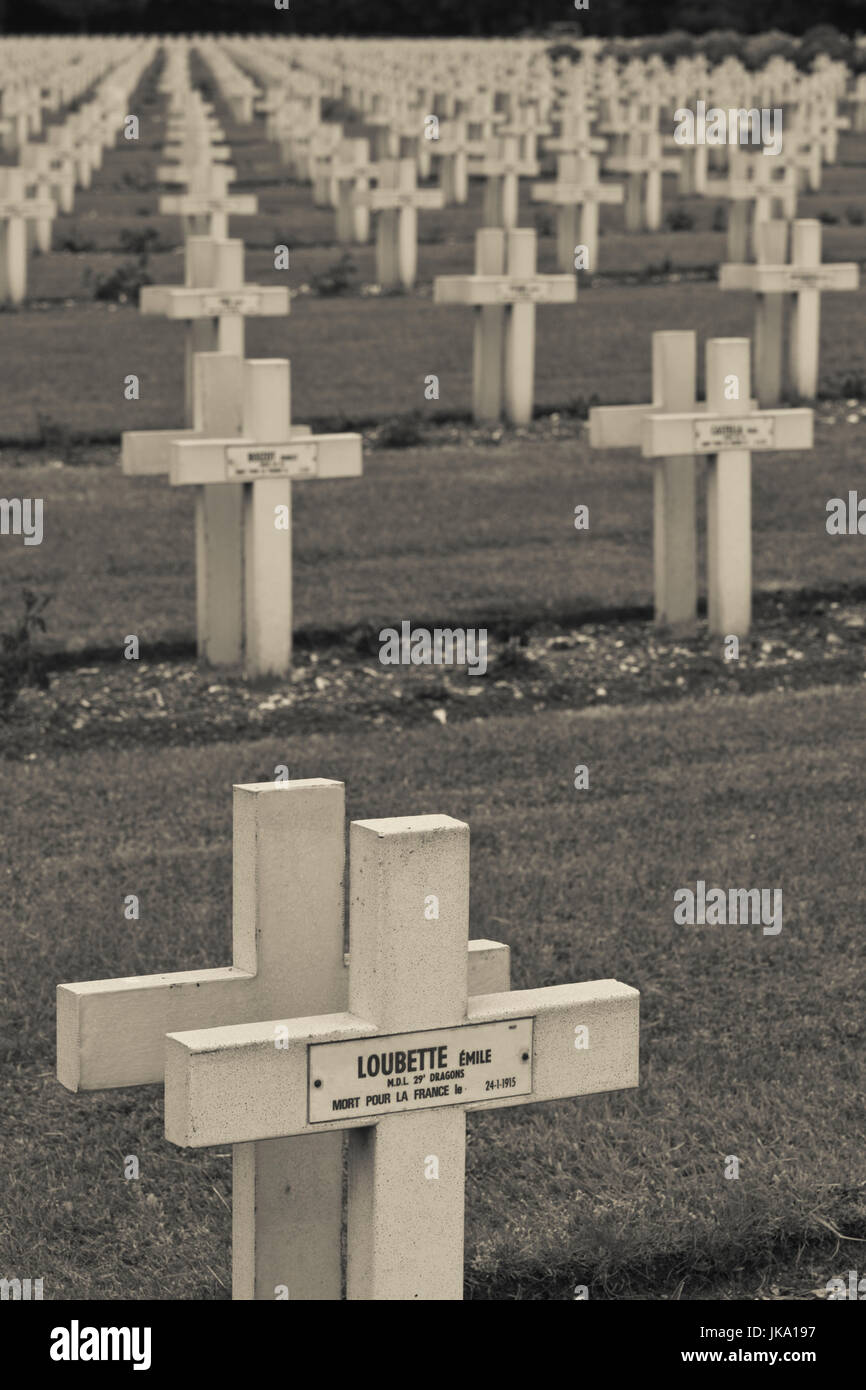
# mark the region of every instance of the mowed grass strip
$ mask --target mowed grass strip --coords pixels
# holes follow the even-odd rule
[[[652,600],[652,465],[633,451],[591,451],[585,436],[554,441],[507,438],[501,445],[368,452],[363,478],[301,483],[293,488],[294,628],[340,634],[361,624],[398,625],[404,619],[444,626],[513,623],[518,627],[552,615],[577,621],[589,611],[649,605]],[[12,607],[23,586],[51,595],[45,640],[54,649],[121,648],[125,634],[135,633],[145,643],[193,643],[195,631],[193,489],[172,489],[162,478],[130,479],[102,467],[0,469],[0,496],[44,498],[44,538],[41,546],[25,546],[21,537],[3,537],[3,591]],[[843,414],[832,426],[818,423],[813,451],[754,455],[753,540],[755,584],[759,589],[853,586],[863,583],[862,537],[826,534],[826,502],[857,487],[866,418],[854,410],[850,425]],[[589,531],[574,531],[574,507],[589,506]]]
[[[294,419],[307,422],[375,421],[412,412],[468,415],[471,408],[474,316],[470,309],[436,305],[428,298],[394,296],[382,299],[296,297],[289,316],[246,320],[246,356],[291,358]],[[37,441],[46,422],[85,439],[118,436],[125,430],[168,428],[183,417],[184,325],[155,316],[141,316],[134,307],[99,304],[8,315],[3,322],[3,375],[0,384],[0,443]],[[537,315],[536,406],[540,409],[580,406],[593,399],[612,404],[650,400],[651,334],[658,330],[690,329],[698,334],[701,367],[707,337],[752,336],[755,300],[747,293],[724,293],[711,281],[675,285],[629,285],[602,283],[579,292],[577,304],[543,306]],[[831,395],[865,394],[866,370],[866,289],[823,296],[820,389]],[[125,400],[124,380],[131,373],[140,378],[140,400]],[[432,373],[439,378],[439,401],[425,400],[425,380]]]
[[[862,897],[856,872],[865,836],[863,693],[822,689],[801,695],[505,720],[407,731],[321,736],[118,754],[72,754],[0,770],[5,819],[6,1121],[3,1140],[6,1274],[44,1276],[46,1298],[224,1298],[228,1296],[230,1159],[224,1152],[182,1152],[163,1142],[159,1088],[71,1097],[54,1082],[54,986],[61,981],[220,965],[230,960],[231,783],[269,779],[281,763],[294,775],[344,778],[351,819],[441,811],[467,820],[472,830],[471,932],[512,946],[514,989],[613,976],[642,990],[642,1083],[637,1091],[470,1117],[466,1292],[476,1298],[570,1298],[575,1284],[589,1284],[592,1297],[693,1296],[718,1281],[747,1296],[776,1263],[823,1259],[828,1225],[852,1240],[866,1238],[866,1207],[861,1177],[863,1040]],[[673,924],[674,891],[702,879],[710,886],[783,890],[783,929],[766,937],[759,926],[685,927]],[[590,767],[590,790],[572,789],[578,761]],[[124,920],[124,895],[140,897],[140,920]],[[123,1161],[138,1155],[142,1177],[124,1182]],[[738,1181],[723,1177],[729,1155],[741,1161]],[[830,1248],[824,1280],[845,1260]]]

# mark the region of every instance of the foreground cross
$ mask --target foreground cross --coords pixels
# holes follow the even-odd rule
[[[172,443],[170,481],[173,486],[244,485],[242,498],[243,566],[243,653],[245,673],[250,677],[287,674],[292,661],[292,562],[291,479],[357,477],[363,472],[360,434],[302,435],[292,429],[290,410],[290,363],[283,359],[246,360],[244,369],[242,433],[240,437],[183,439]]]
[[[791,263],[786,264],[787,223],[780,220],[767,221],[755,228],[758,264],[727,264],[720,267],[719,283],[722,290],[751,290],[757,297],[755,337],[758,399],[762,405],[774,405],[781,399],[783,367],[782,360],[784,296],[794,297],[794,309],[789,332],[790,378],[798,397],[809,399],[816,397],[818,384],[820,332],[820,297],[822,292],[853,290],[859,287],[859,266],[855,263],[821,264],[822,225],[818,220],[800,219],[793,221]]]
[[[532,418],[534,398],[535,317],[537,303],[571,303],[577,299],[577,282],[574,274],[542,275],[536,271],[536,232],[532,229],[483,228],[476,233],[475,275],[436,277],[434,281],[434,303],[470,305],[476,308],[473,378],[473,415],[476,420],[497,420],[503,412],[511,423],[529,423]]]
[[[344,784],[325,779],[235,786],[233,794],[233,965],[229,967],[60,985],[57,990],[57,1073],[62,1085],[75,1092],[163,1082],[166,1032],[252,1022],[265,1017],[310,1015],[348,1007],[348,957],[344,956],[345,795]],[[291,1295],[295,1300],[340,1299],[340,1246],[343,1143],[339,1135],[324,1134],[308,1139],[277,1139],[235,1146],[233,1153],[233,1297],[271,1301],[289,1266]],[[509,949],[498,942],[470,940],[466,960],[469,994],[499,993],[509,988]]]
[[[250,1143],[301,1135],[300,1144],[348,1130],[347,1297],[351,1300],[458,1300],[462,1297],[466,1109],[495,1109],[637,1086],[639,992],[612,979],[519,992],[470,995],[466,967],[469,907],[469,827],[444,815],[421,817],[353,822],[350,828],[350,945],[348,1009],[301,1016],[272,1013],[268,1021],[171,1033],[166,1039],[165,1086],[166,1137],[182,1147]],[[293,1252],[288,1247],[276,1280],[293,1297]],[[276,867],[296,856],[275,850]],[[234,1229],[252,1220],[248,1209]]]

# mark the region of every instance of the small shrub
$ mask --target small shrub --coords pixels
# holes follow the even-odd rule
[[[122,228],[119,235],[120,250],[129,255],[146,256],[163,249],[158,231],[151,226],[141,228]]]
[[[680,207],[676,207],[668,213],[666,220],[669,229],[674,232],[692,230],[695,225],[695,218],[687,209]]]
[[[382,424],[377,435],[377,441],[380,446],[386,448],[406,448],[416,446],[422,442],[422,435],[420,427],[420,419],[417,411],[409,415],[392,417]]]
[[[312,292],[322,297],[331,297],[346,294],[357,286],[357,267],[349,253],[344,253],[338,261],[332,263],[324,272],[311,276],[310,283]]]
[[[50,599],[49,595],[39,596],[25,588],[22,592],[23,613],[10,630],[0,633],[0,715],[8,715],[23,688],[29,686],[43,690],[48,688],[49,680],[45,655],[36,650],[33,644],[35,633],[45,633],[45,624],[42,614]]]
[[[827,209],[822,209],[818,214],[819,220],[825,225],[834,225],[839,222],[839,218],[837,214]]]
[[[142,286],[152,284],[153,280],[146,266],[146,258],[124,261],[114,270],[106,274],[94,274],[89,267],[82,277],[84,286],[92,289],[93,297],[98,300],[119,303],[133,303],[137,305]]]
[[[95,241],[83,233],[74,223],[59,239],[57,245],[59,251],[73,253],[85,253],[94,252],[97,248]]]

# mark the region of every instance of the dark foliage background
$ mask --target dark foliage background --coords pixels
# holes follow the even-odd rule
[[[852,33],[866,26],[866,0],[764,0],[675,0],[590,0],[590,9],[578,12],[570,0],[452,0],[289,0],[289,10],[277,10],[272,0],[111,0],[0,0],[0,33],[61,32],[236,32],[259,31],[360,35],[371,34],[429,35],[446,34],[504,35],[561,26],[580,27],[584,33],[603,36],[661,34],[679,28],[698,34],[714,29],[729,29],[748,34],[776,28],[799,35],[818,22]]]

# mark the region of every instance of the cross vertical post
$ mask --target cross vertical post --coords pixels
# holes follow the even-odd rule
[[[353,822],[350,831],[351,952],[349,1010],[358,1017],[375,1019],[382,1034],[419,1031],[460,1024],[465,1017],[467,1000],[466,965],[469,907],[469,827],[446,816],[430,816],[411,821]],[[357,1300],[458,1300],[462,1297],[465,1142],[465,1113],[460,1106],[435,1112],[419,1110],[393,1122],[349,1132],[349,1153],[347,1298]],[[438,920],[425,919],[425,904],[433,894],[438,900]],[[432,1161],[438,1177],[425,1176]]]
[[[722,452],[710,457],[708,464],[707,513],[708,622],[710,632],[717,635],[746,635],[751,624],[752,561],[751,532],[751,455],[747,448]],[[741,395],[750,391],[750,344],[748,339],[717,339],[706,342],[706,400],[708,413],[736,416],[742,412]],[[736,396],[725,388],[733,376],[737,380]]]
[[[697,612],[697,544],[696,471],[694,457],[669,456],[655,460],[653,479],[654,616],[656,624],[682,631],[694,628]],[[653,384],[660,392],[659,408],[667,413],[693,412],[696,404],[696,338],[693,332],[657,332],[652,336]]]

